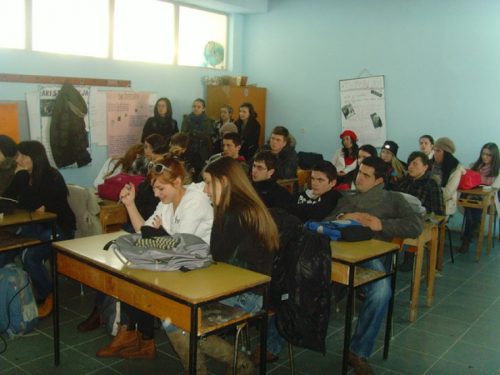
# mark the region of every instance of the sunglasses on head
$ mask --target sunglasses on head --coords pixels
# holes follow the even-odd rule
[[[152,169],[153,169],[155,173],[159,174],[166,170],[170,172],[172,171],[171,169],[162,164],[156,164],[152,162],[151,161],[148,165],[148,171]]]

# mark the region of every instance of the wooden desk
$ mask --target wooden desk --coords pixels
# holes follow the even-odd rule
[[[495,195],[497,194],[498,188],[493,188],[489,191],[484,191],[480,188],[469,190],[463,190],[459,189],[457,193],[463,193],[463,194],[480,196],[482,199],[466,198],[460,198],[460,194],[457,200],[457,204],[464,207],[480,209],[482,210],[481,224],[480,225],[478,243],[476,251],[476,262],[480,261],[482,242],[483,244],[485,222],[489,206],[489,211],[490,217],[487,238],[487,254],[490,255],[491,248],[493,225],[495,209]]]
[[[103,199],[99,204],[101,209],[99,213],[99,217],[102,226],[103,234],[116,232],[122,229],[123,224],[127,223],[128,219],[128,215],[125,206],[121,203],[116,202],[111,200]]]
[[[59,365],[59,309],[57,273],[61,273],[162,319],[170,318],[172,323],[182,329],[190,332],[190,368],[196,370],[196,343],[200,336],[213,332],[222,327],[221,325],[211,326],[202,324],[202,308],[211,303],[258,288],[264,287],[264,301],[263,310],[251,318],[261,319],[262,330],[260,339],[260,345],[266,349],[267,329],[267,290],[271,277],[222,263],[213,264],[208,268],[196,270],[185,273],[180,271],[162,272],[126,268],[112,251],[102,250],[105,244],[126,232],[119,232],[90,237],[53,243],[55,250],[54,285],[54,336],[55,364]],[[265,374],[265,350],[262,350],[260,374]],[[248,313],[224,325],[233,324],[249,319]]]
[[[6,229],[32,222],[40,223],[47,222],[51,222],[53,229],[52,238],[56,238],[56,221],[57,215],[49,212],[41,211],[28,212],[27,210],[16,209],[13,213],[9,214],[5,213],[4,216],[0,220],[0,228]],[[6,251],[37,245],[43,243],[37,239],[24,237],[8,231],[0,231],[0,251]],[[44,242],[50,243],[51,241]]]
[[[290,193],[291,195],[293,192],[293,188],[296,181],[298,184],[298,178],[293,178],[291,179],[285,179],[277,180],[277,183],[282,186],[286,188]]]
[[[414,322],[416,318],[417,312],[419,292],[421,280],[424,251],[425,244],[428,243],[429,255],[427,259],[427,265],[426,272],[428,284],[427,299],[427,307],[431,307],[433,302],[433,297],[437,254],[438,248],[438,226],[427,220],[424,225],[424,229],[420,235],[420,236],[415,239],[404,239],[402,244],[405,245],[415,246],[417,248],[413,276],[411,292],[410,322]],[[445,219],[443,216],[435,216],[434,219],[441,222]]]
[[[354,295],[354,290],[359,287],[389,277],[391,278],[391,283],[392,295],[389,305],[386,321],[386,327],[383,358],[388,359],[389,344],[391,331],[395,289],[396,276],[397,254],[399,247],[395,244],[377,240],[368,240],[370,241],[350,242],[341,242],[331,241],[332,267],[332,281],[334,281],[348,286],[348,297],[346,311],[342,374],[347,374],[348,364],[347,360],[351,335]],[[370,260],[376,259],[390,254],[392,255],[392,269],[386,273],[361,267],[359,265]]]

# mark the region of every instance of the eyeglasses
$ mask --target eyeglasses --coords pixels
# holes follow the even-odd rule
[[[480,155],[490,157],[493,156],[489,153],[483,153]]]
[[[170,172],[172,172],[172,170],[164,165],[162,164],[156,164],[152,162],[151,161],[148,165],[148,171],[152,169],[154,170],[154,172],[158,174],[163,173],[164,170],[166,170]]]
[[[252,168],[257,170],[258,171],[264,171],[268,169],[265,167],[259,166],[254,164],[253,163]]]

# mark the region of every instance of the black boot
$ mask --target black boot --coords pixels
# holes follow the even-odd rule
[[[85,332],[93,330],[100,326],[100,317],[101,307],[99,306],[94,306],[94,308],[92,312],[89,317],[88,317],[82,322],[77,326],[77,329],[83,332]]]
[[[458,252],[464,254],[468,252],[470,243],[471,242],[471,238],[462,238],[462,241],[460,246],[458,250]]]
[[[398,270],[401,272],[409,272],[413,270],[413,262],[415,257],[415,253],[406,251],[404,254],[404,258],[403,262],[399,265]]]

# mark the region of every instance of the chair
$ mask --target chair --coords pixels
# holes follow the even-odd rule
[[[102,234],[102,228],[101,223],[97,215],[99,214],[100,208],[97,195],[90,189],[76,185],[71,184],[67,184],[69,193],[68,200],[69,205],[75,216],[76,220],[76,227],[75,238],[87,237],[95,235]],[[81,295],[83,295],[83,284],[81,284]]]
[[[310,187],[312,170],[308,169],[304,169],[298,168],[297,173],[299,191],[303,191],[308,189]]]

